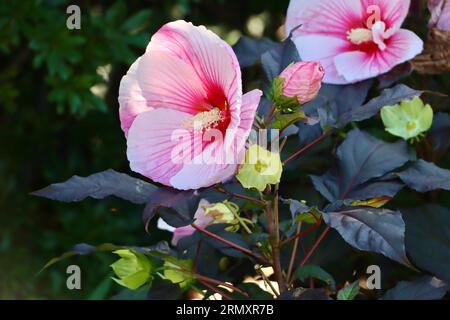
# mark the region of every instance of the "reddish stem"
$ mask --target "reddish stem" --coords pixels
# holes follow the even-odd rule
[[[291,257],[288,269],[287,277],[286,278],[289,285],[291,282],[292,273],[293,269],[297,254],[299,242],[300,238],[298,236],[295,240],[291,255]],[[301,230],[302,225],[302,221],[297,223],[296,234],[299,234]]]
[[[318,246],[325,237],[329,231],[331,227],[327,226],[319,237],[314,244],[300,264],[300,267],[303,267],[307,262],[312,255],[314,253]]]
[[[314,231],[321,225],[322,221],[322,219],[319,219],[317,223],[305,230],[305,231],[297,233],[289,238],[281,242],[281,245],[284,245],[295,239],[300,238]]]
[[[274,105],[272,104],[270,108],[270,110],[267,118],[264,123],[264,126],[267,127],[268,127],[268,124],[269,126],[271,120],[272,120],[275,110],[276,109]]]
[[[287,164],[290,161],[303,153],[320,142],[326,138],[331,130],[327,130],[319,137],[302,148],[285,160],[283,161],[283,165]]]
[[[191,226],[197,230],[221,242],[242,252],[255,259],[257,259],[267,263],[267,261],[262,257],[256,255],[252,252],[251,251],[240,246],[221,237],[196,225],[192,224]]]
[[[199,280],[208,282],[225,287],[226,287],[241,294],[246,297],[249,298],[249,294],[244,291],[230,284],[211,278],[198,274],[193,274],[194,277]]]
[[[197,245],[194,259],[192,267],[192,272],[195,272],[196,270],[197,265],[201,248],[202,243],[202,239],[200,239]]]
[[[215,187],[214,190],[216,190],[218,192],[229,195],[233,197],[234,197],[250,201],[256,203],[261,204],[259,205],[264,205],[264,202],[255,198],[231,192],[219,187]]]
[[[214,292],[220,295],[225,299],[227,300],[231,300],[233,299],[222,291],[211,285],[206,282],[199,279],[197,280],[204,286],[208,288]]]
[[[278,196],[278,184],[275,188],[275,193],[273,201],[273,217],[271,237],[272,251],[272,257],[274,273],[277,282],[279,286],[280,294],[287,290],[286,284],[283,276],[283,272],[281,264],[280,251],[280,240],[279,227]],[[271,221],[272,221],[271,209],[268,205],[267,213],[269,214]]]

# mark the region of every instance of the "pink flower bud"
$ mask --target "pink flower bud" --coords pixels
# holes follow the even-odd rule
[[[296,98],[300,104],[304,104],[314,99],[321,87],[321,83],[324,76],[324,70],[322,66],[319,62],[297,62],[289,66],[281,73],[280,77],[284,79],[283,90],[283,95],[290,98]]]
[[[429,24],[430,27],[434,27],[440,30],[450,31],[450,0],[428,0],[428,6],[431,13],[431,18]]]

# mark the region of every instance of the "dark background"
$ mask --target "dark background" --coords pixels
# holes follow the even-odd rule
[[[38,275],[39,271],[48,260],[67,251],[75,244],[82,242],[93,244],[109,242],[121,245],[149,245],[170,235],[151,226],[151,234],[145,233],[141,218],[142,208],[111,198],[103,201],[87,200],[80,203],[66,204],[33,197],[28,193],[52,183],[63,181],[75,174],[84,176],[110,168],[130,174],[126,157],[126,142],[119,125],[117,100],[119,81],[133,61],[142,54],[152,34],[165,23],[177,19],[185,19],[197,25],[204,24],[231,44],[235,43],[241,35],[256,37],[267,36],[275,40],[283,39],[283,23],[289,0],[202,0],[126,1],[2,0],[0,4],[0,137],[1,145],[0,176],[0,299],[103,299],[116,295],[121,289],[110,280],[111,272],[109,265],[115,258],[108,254],[99,254],[66,260]],[[403,82],[414,88],[450,93],[448,75],[429,77],[414,75]],[[415,1],[407,26],[425,39],[427,14],[422,2]],[[66,287],[66,267],[71,264],[79,264],[82,271],[82,290],[69,291]],[[66,6],[77,3],[81,9],[81,30],[66,29]],[[329,154],[301,164],[304,168],[311,167],[322,172],[329,167],[331,159]],[[282,189],[291,194],[304,193],[307,187],[299,185],[295,180],[300,173],[293,172]],[[414,205],[431,199],[418,198],[416,194],[402,193],[396,200],[398,204]],[[428,96],[435,110],[448,111],[448,98]],[[245,88],[254,87],[256,83],[248,80],[258,78],[259,70],[251,69],[244,72]],[[364,125],[373,128],[372,132],[382,134],[383,129],[378,119]],[[439,194],[440,202],[449,205],[448,193]]]

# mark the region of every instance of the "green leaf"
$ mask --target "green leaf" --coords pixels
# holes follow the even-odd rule
[[[359,280],[358,280],[354,282],[353,283],[346,286],[340,290],[339,291],[337,295],[337,299],[340,300],[352,300],[356,297],[359,292]]]
[[[314,278],[322,281],[326,283],[331,289],[335,290],[336,283],[335,282],[334,278],[327,272],[319,266],[315,265],[305,265],[297,270],[295,274],[295,276],[298,280],[303,281],[307,280],[309,278]]]
[[[296,110],[299,105],[297,98],[293,97],[287,97],[283,95],[283,90],[284,78],[278,77],[273,80],[269,95],[276,106],[278,111],[286,112],[291,113]],[[304,119],[304,114],[303,117]]]
[[[165,278],[171,281],[172,283],[177,284],[183,289],[187,289],[192,285],[195,280],[193,276],[189,273],[192,268],[192,260],[187,260],[177,259],[172,257],[170,260],[166,260],[164,264],[164,274]]]
[[[300,110],[294,111],[296,112],[285,114],[280,114],[276,116],[274,121],[271,126],[272,128],[281,130],[284,129],[290,125],[291,125],[306,118],[304,111]]]
[[[149,258],[142,254],[129,249],[120,249],[113,252],[122,258],[110,265],[118,278],[112,278],[117,283],[130,289],[136,289],[148,282],[152,280],[155,269],[153,263]]]

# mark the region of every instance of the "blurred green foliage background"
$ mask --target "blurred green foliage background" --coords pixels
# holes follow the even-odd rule
[[[253,0],[249,1],[231,0],[130,0],[126,1],[2,0],[0,4],[0,135],[2,155],[0,161],[0,299],[38,299],[109,298],[121,289],[111,281],[109,264],[116,258],[111,255],[105,254],[69,259],[37,275],[38,271],[49,259],[70,249],[74,244],[82,242],[97,244],[104,243],[148,245],[166,235],[155,231],[146,236],[141,219],[142,208],[113,199],[102,201],[89,200],[74,204],[63,204],[32,197],[28,193],[51,183],[65,180],[75,174],[83,176],[109,168],[129,173],[126,157],[126,143],[119,124],[117,99],[119,82],[133,61],[142,54],[152,34],[165,23],[177,19],[183,19],[206,25],[232,44],[243,34],[256,37],[265,35],[275,39],[283,22],[289,1]],[[66,267],[71,264],[79,264],[82,271],[82,290],[69,291],[66,287]],[[71,4],[77,4],[81,10],[81,30],[66,29],[66,8]]]

